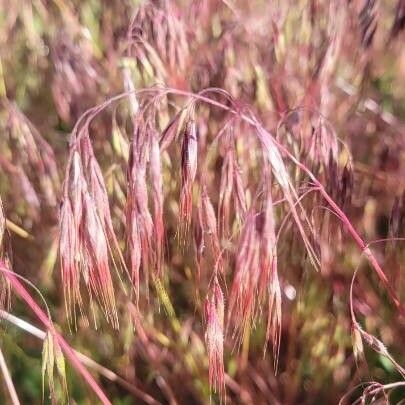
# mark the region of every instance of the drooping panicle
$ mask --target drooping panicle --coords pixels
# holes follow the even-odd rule
[[[185,62],[189,57],[186,26],[182,20],[178,18],[176,7],[174,3],[165,1],[159,3],[149,3],[147,2],[140,6],[129,27],[127,35],[128,48],[127,52],[128,56],[135,58],[139,65],[141,71],[168,84],[178,88],[184,85],[185,70],[187,66]]]
[[[280,339],[281,317],[281,292],[277,269],[277,256],[276,239],[274,209],[270,184],[262,192],[263,197],[262,210],[256,214],[251,208],[247,215],[241,232],[236,255],[235,271],[229,297],[229,304],[228,319],[233,328],[233,333],[240,341],[261,318],[261,314],[268,309],[266,338],[273,343],[274,366],[277,367]]]
[[[84,309],[84,304],[81,294],[81,280],[86,286],[92,308],[94,298],[98,301],[106,318],[115,328],[119,328],[113,283],[109,264],[110,260],[116,266],[113,254],[121,255],[112,223],[107,192],[101,170],[95,157],[89,136],[88,129],[86,125],[73,138],[70,147],[70,156],[64,184],[63,197],[60,208],[59,219],[60,232],[59,245],[62,278],[65,295],[65,301],[69,322],[76,324],[76,307],[78,307],[82,315],[86,316]]]
[[[34,205],[38,209],[45,202],[47,206],[54,207],[57,203],[57,195],[59,191],[59,180],[54,152],[48,143],[30,121],[14,103],[4,100],[5,109],[7,113],[7,140],[10,144],[12,153],[11,159],[13,164],[17,169],[16,175],[19,177],[20,185],[23,190],[24,195],[30,205]]]
[[[103,79],[99,74],[92,52],[88,52],[88,47],[91,46],[91,40],[85,33],[70,29],[64,29],[60,27],[52,38],[50,53],[50,59],[53,63],[53,74],[51,78],[51,89],[54,103],[58,113],[62,120],[68,123],[72,123],[90,106],[92,101],[100,88]]]
[[[339,167],[339,145],[337,136],[330,123],[321,115],[310,110],[304,109],[292,111],[284,117],[279,126],[277,135],[280,140],[293,151],[297,159],[309,167],[314,173],[318,173],[325,180],[325,184],[336,180],[336,171]]]

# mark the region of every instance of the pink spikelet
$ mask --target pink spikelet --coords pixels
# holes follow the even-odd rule
[[[83,212],[83,194],[85,187],[85,180],[83,176],[82,166],[80,156],[78,152],[74,150],[72,156],[70,165],[64,187],[64,197],[61,204],[59,218],[59,226],[60,230],[59,243],[60,266],[65,300],[65,306],[69,323],[73,322],[76,327],[76,307],[78,306],[81,313],[83,314],[83,303],[80,290],[80,281],[82,276],[86,283],[86,271],[79,264],[82,258],[81,238],[80,240]]]
[[[154,234],[155,240],[155,267],[158,277],[162,277],[163,273],[163,259],[164,237],[163,208],[163,202],[164,198],[163,193],[163,186],[162,169],[159,145],[159,141],[156,132],[150,129],[150,173],[152,189],[153,213]]]
[[[222,399],[225,395],[225,382],[224,361],[223,357],[224,353],[224,299],[223,294],[218,282],[217,277],[215,277],[213,284],[211,293],[207,297],[205,303],[206,330],[205,335],[205,340],[208,354],[209,368],[209,380],[210,386],[214,391],[219,393]]]
[[[220,234],[222,238],[228,235],[229,231],[230,212],[231,202],[234,186],[234,167],[233,150],[229,147],[226,152],[222,166],[221,173],[220,189],[219,194],[218,212],[218,216],[220,224]]]
[[[83,209],[84,219],[83,225],[88,231],[84,239],[84,262],[87,268],[85,273],[88,278],[88,284],[101,304],[101,306],[107,319],[114,327],[118,328],[118,320],[115,302],[114,290],[111,276],[109,268],[108,255],[108,244],[101,220],[98,214],[96,205],[89,193],[85,193],[84,198],[84,205]]]
[[[277,262],[277,252],[276,243],[275,222],[273,208],[273,204],[270,186],[265,195],[263,217],[263,223],[261,227],[260,250],[260,278],[258,294],[258,299],[261,306],[267,298],[268,304],[268,313],[266,335],[266,342],[264,352],[266,352],[268,342],[272,341],[273,351],[274,368],[276,372],[277,370],[281,333],[281,291],[278,277]]]
[[[137,163],[134,154],[134,140],[130,146],[128,167],[127,170],[127,197],[125,213],[126,213],[126,224],[127,246],[130,256],[130,269],[132,281],[135,291],[135,301],[138,302],[140,285],[141,248],[141,245],[139,233],[138,216],[137,207],[135,196],[135,187],[136,169]]]
[[[197,166],[198,143],[197,136],[197,128],[195,120],[191,118],[186,122],[183,137],[181,155],[181,182],[180,205],[180,241],[184,241],[185,235],[188,231],[191,222],[192,208],[192,188],[196,176]]]
[[[87,188],[86,181],[83,175],[83,171],[81,159],[79,153],[75,150],[74,150],[68,178],[65,182],[65,192],[64,201],[69,200],[71,204],[73,216],[73,222],[78,239],[79,235],[79,230],[82,219],[83,203],[83,198],[84,190]]]
[[[252,213],[246,218],[239,244],[236,258],[235,273],[229,297],[229,319],[233,321],[234,325],[234,332],[240,339],[245,332],[246,333],[255,314],[260,272],[259,260],[260,244],[256,227],[256,218]]]
[[[274,255],[271,268],[271,275],[268,286],[268,315],[266,335],[266,343],[270,341],[272,342],[273,350],[274,371],[277,372],[278,364],[279,352],[281,337],[281,318],[282,314],[281,309],[281,290],[278,276],[277,265],[277,259]]]
[[[148,286],[149,272],[149,265],[153,262],[152,249],[153,221],[148,206],[148,193],[146,180],[146,176],[147,142],[145,128],[143,122],[138,122],[134,132],[134,136],[131,143],[127,174],[127,198],[126,215],[127,237],[127,243],[131,259],[131,272],[133,285],[135,292],[135,301],[137,305],[139,300],[140,282],[140,268],[142,268],[145,280]]]
[[[260,231],[261,235],[260,240],[260,275],[259,298],[262,302],[265,298],[273,269],[273,264],[276,264],[277,256],[276,241],[275,222],[272,197],[270,187],[265,193],[263,212],[261,216],[262,222]]]
[[[231,202],[233,202],[233,208],[237,220],[242,223],[247,211],[247,205],[241,170],[238,164],[235,148],[233,130],[230,130],[226,142],[226,150],[221,171],[221,177],[219,194],[218,211],[220,234],[222,238],[228,236],[230,231],[229,227],[233,225],[230,223],[231,213]]]
[[[219,259],[218,268],[223,269],[222,262],[220,259],[220,244],[217,227],[217,222],[215,212],[209,197],[205,186],[203,186],[200,201],[198,208],[199,220],[203,233],[202,237],[208,240],[214,257]]]
[[[131,266],[130,268],[132,281],[134,288],[135,294],[135,298],[136,304],[139,300],[140,282],[140,270],[142,257],[141,256],[141,244],[139,235],[139,231],[137,217],[137,212],[134,204],[132,200],[132,197],[128,197],[127,200],[126,218],[127,238],[127,243],[130,254],[130,260]]]
[[[59,247],[62,282],[65,292],[65,308],[69,322],[76,321],[76,315],[75,311],[77,303],[82,314],[83,312],[83,304],[80,292],[80,274],[79,263],[80,257],[78,257],[79,250],[78,243],[78,236],[76,229],[74,216],[71,204],[69,199],[65,199],[62,204],[60,212],[60,234]]]
[[[238,164],[234,155],[234,168],[233,166],[234,174],[234,185],[236,197],[235,207],[237,218],[241,223],[243,221],[247,211],[247,205],[245,191],[242,177],[241,170]]]
[[[109,242],[118,256],[122,268],[125,268],[125,262],[120,249],[118,241],[114,231],[112,221],[107,192],[100,166],[95,158],[93,150],[91,146],[90,140],[87,136],[84,140],[88,143],[88,155],[87,168],[89,189],[90,193],[93,197],[97,207],[97,212],[98,212],[104,229]]]

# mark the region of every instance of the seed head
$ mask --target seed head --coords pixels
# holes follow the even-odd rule
[[[219,260],[218,268],[222,269],[222,262],[220,259],[220,243],[218,235],[216,215],[205,186],[203,186],[199,204],[198,209],[200,226],[202,230],[202,238],[208,240],[214,258]]]
[[[157,134],[152,128],[149,128],[150,144],[150,173],[152,190],[154,235],[155,239],[155,268],[158,276],[161,277],[163,274],[163,260],[164,238],[163,207],[163,202],[164,198],[163,193],[163,186],[162,169],[159,145]]]
[[[145,125],[143,121],[139,120],[135,129],[133,138],[130,147],[129,159],[127,173],[127,201],[126,208],[127,246],[130,252],[132,281],[135,291],[135,301],[138,305],[140,286],[140,266],[142,269],[147,287],[149,282],[149,264],[153,264],[152,238],[154,227],[148,204],[148,192],[146,179],[147,149],[147,134]]]
[[[192,188],[196,176],[197,166],[198,143],[197,140],[197,128],[195,120],[191,118],[186,122],[183,134],[181,157],[181,181],[180,204],[180,220],[181,230],[180,235],[183,239],[187,233],[190,225],[192,212]]]
[[[209,367],[209,382],[211,387],[223,397],[225,394],[225,381],[224,362],[223,358],[224,352],[224,336],[223,332],[224,324],[224,301],[223,294],[218,282],[217,278],[215,278],[210,293],[207,297],[205,303],[206,330],[205,334],[205,338],[208,355]]]
[[[233,151],[230,147],[226,152],[222,166],[221,173],[221,177],[219,195],[218,214],[218,218],[220,222],[220,231],[222,237],[227,235],[229,231],[228,227],[229,227],[231,203],[231,199],[233,194],[234,184],[234,173],[235,169],[234,164],[234,156]]]

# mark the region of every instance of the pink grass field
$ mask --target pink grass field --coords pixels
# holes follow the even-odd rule
[[[101,404],[402,404],[405,400],[405,52],[405,0],[305,0],[301,1],[177,0],[17,0],[0,2],[0,403]]]

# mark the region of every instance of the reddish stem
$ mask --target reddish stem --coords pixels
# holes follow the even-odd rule
[[[62,350],[73,366],[95,393],[103,405],[111,405],[111,403],[103,391],[86,368],[82,364],[73,350],[63,337],[57,332],[50,319],[34,300],[23,285],[17,278],[5,265],[1,260],[0,263],[0,270],[9,281],[13,287],[15,291],[26,303],[31,309],[42,323],[53,335],[56,339]]]
[[[283,153],[285,153],[295,164],[309,176],[313,183],[317,186],[319,191],[341,220],[357,244],[364,253],[380,279],[388,291],[395,305],[401,314],[405,315],[405,312],[401,305],[401,303],[396,293],[390,284],[385,274],[380,265],[368,246],[363,240],[356,230],[347,216],[326,191],[324,187],[308,168],[294,157],[284,146],[277,142],[277,145]]]

